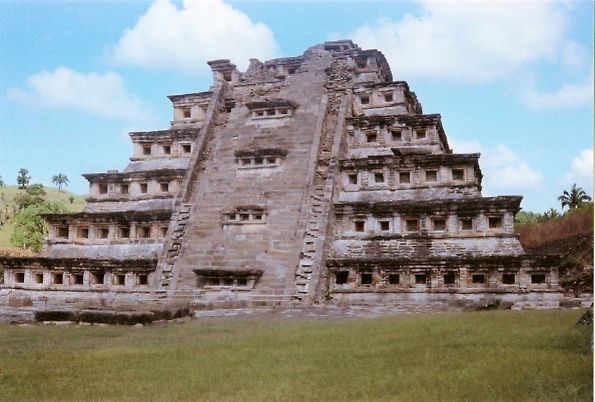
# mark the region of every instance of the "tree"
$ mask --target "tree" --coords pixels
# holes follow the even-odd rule
[[[26,192],[22,194],[17,195],[14,199],[15,203],[18,205],[20,210],[34,204],[40,204],[44,202],[44,197],[47,196],[43,185],[39,183],[35,183],[26,188]]]
[[[13,245],[36,252],[40,251],[44,243],[45,237],[48,231],[48,226],[41,215],[48,213],[67,213],[67,208],[60,202],[45,202],[40,204],[34,204],[28,206],[17,214],[14,219],[14,229],[10,240]]]
[[[69,180],[67,176],[61,173],[57,174],[52,177],[52,182],[58,186],[59,191],[62,191],[62,185],[64,185],[68,186]]]
[[[0,187],[4,186],[5,183],[4,182],[1,175],[0,176]]]
[[[576,186],[576,183],[574,183],[570,191],[564,191],[562,195],[557,198],[561,203],[563,209],[566,205],[570,209],[578,208],[585,202],[591,201],[591,197],[588,196],[582,188]]]
[[[25,189],[28,187],[29,183],[31,177],[27,174],[29,173],[27,169],[25,168],[21,168],[17,177],[17,184],[19,185],[18,189]]]
[[[515,224],[518,225],[522,225],[539,222],[543,220],[543,216],[541,214],[533,212],[527,211],[520,211],[516,214],[515,219]]]
[[[556,209],[552,208],[549,209],[549,210],[543,213],[543,216],[546,220],[559,218],[561,215]]]
[[[43,184],[39,183],[36,183],[31,185],[27,188],[26,193],[33,197],[43,201],[43,197],[45,197],[46,193]]]

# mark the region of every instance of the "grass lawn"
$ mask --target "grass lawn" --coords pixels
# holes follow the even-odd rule
[[[562,311],[499,311],[429,315],[406,315],[376,319],[330,320],[307,320],[205,319],[163,326],[134,327],[60,326],[0,326],[0,400],[133,400],[315,401],[373,400],[414,401],[592,401],[592,354],[590,346],[592,328],[575,325],[582,311]]]

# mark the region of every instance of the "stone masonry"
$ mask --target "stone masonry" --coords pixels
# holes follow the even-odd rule
[[[28,258],[0,258],[5,273],[0,286],[0,305],[24,305],[38,309],[155,310],[177,308],[203,309],[269,305],[308,305],[313,303],[368,304],[415,310],[493,300],[522,307],[557,308],[560,292],[556,257],[525,255],[514,229],[514,216],[520,209],[521,196],[482,197],[479,154],[452,154],[439,114],[423,114],[421,105],[405,81],[394,81],[384,56],[377,50],[363,50],[347,39],[314,46],[297,57],[260,61],[254,58],[244,73],[228,60],[210,61],[215,81],[209,91],[171,96],[174,117],[168,130],[129,133],[135,149],[126,170],[83,175],[91,183],[86,209],[81,213],[44,216],[50,226],[47,242],[39,256]]]

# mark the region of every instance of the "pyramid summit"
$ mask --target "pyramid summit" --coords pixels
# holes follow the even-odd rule
[[[125,170],[83,175],[91,183],[86,208],[82,213],[45,215],[50,228],[45,247],[37,257],[0,257],[5,279],[0,286],[0,305],[30,306],[38,310],[95,310],[152,311],[325,303],[381,305],[416,311],[456,308],[490,299],[521,307],[557,308],[561,294],[556,257],[526,255],[514,230],[514,215],[520,210],[521,196],[483,197],[479,154],[453,154],[439,114],[424,114],[416,95],[404,81],[394,81],[389,66],[381,51],[362,49],[348,39],[312,46],[300,56],[263,61],[253,59],[244,73],[228,60],[209,61],[215,79],[209,91],[169,96],[174,114],[168,130],[129,133],[135,150]]]

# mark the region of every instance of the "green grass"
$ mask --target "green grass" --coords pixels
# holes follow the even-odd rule
[[[7,249],[14,250],[21,249],[14,246],[10,243],[10,237],[11,237],[14,226],[13,222],[9,222],[0,227],[0,249]]]
[[[77,195],[66,190],[60,191],[56,188],[48,187],[44,187],[47,194],[45,198],[48,201],[62,201],[71,212],[78,212],[82,211],[85,205],[85,196]],[[12,218],[15,207],[14,197],[26,190],[19,190],[17,185],[7,186],[0,187],[0,215],[5,216],[7,209]],[[13,228],[13,222],[9,221],[0,227],[0,249],[21,250],[10,243],[10,239]],[[70,203],[69,199],[70,195],[74,197],[73,203]]]
[[[568,311],[507,311],[430,315],[406,315],[376,319],[340,320],[304,320],[208,319],[164,326],[135,327],[108,327],[0,326],[0,400],[110,400],[315,401],[379,400],[400,401],[592,401],[592,353],[590,347],[592,327],[575,325],[582,311]]]

